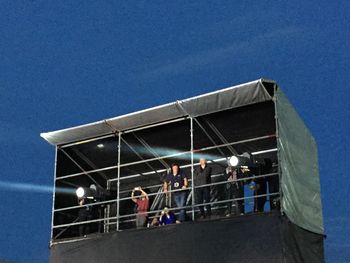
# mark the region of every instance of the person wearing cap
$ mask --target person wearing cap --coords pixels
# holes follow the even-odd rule
[[[184,173],[181,172],[178,164],[174,163],[175,164],[172,164],[170,173],[168,173],[164,180],[163,185],[163,189],[166,194],[168,193],[168,188],[170,184],[170,186],[172,191],[174,191],[173,193],[175,202],[177,207],[184,207],[186,203],[186,190],[188,185],[188,181],[187,178]],[[186,213],[185,208],[181,208],[180,211],[179,221],[184,222],[186,217]]]
[[[211,182],[211,177],[212,169],[207,164],[207,162],[205,158],[201,158],[199,161],[199,165],[194,171],[194,181],[195,191],[194,189],[195,197],[195,201],[196,205],[201,204],[210,203],[210,185],[206,185],[212,183]],[[206,204],[206,213],[205,215],[204,207],[203,205],[199,206],[199,207],[201,218],[206,218],[206,215],[210,217],[211,213],[211,208],[210,204]]]

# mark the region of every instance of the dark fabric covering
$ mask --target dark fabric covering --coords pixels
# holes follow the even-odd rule
[[[318,156],[317,143],[299,115],[280,88],[278,88],[276,94],[276,113],[278,124],[278,140],[279,158],[281,178],[282,208],[284,212],[293,223],[303,228],[318,234],[324,234],[320,181],[318,163]]]
[[[195,117],[215,112],[221,111],[227,109],[235,108],[247,105],[265,101],[271,100],[271,96],[269,94],[265,89],[263,84],[259,82],[254,81],[254,82],[247,83],[231,88],[224,89],[216,92],[206,94],[193,98],[191,98],[181,101],[181,105],[190,116]]]
[[[282,226],[285,249],[285,258],[286,262],[290,262],[301,263],[303,262],[308,263],[316,263],[325,262],[324,257],[323,235],[316,234],[309,231],[305,230],[294,224],[285,217],[283,219],[283,228]]]
[[[323,237],[301,229],[285,219],[281,220],[279,213],[267,213],[263,214],[247,215],[239,217],[214,221],[209,221],[171,225],[143,230],[134,230],[104,235],[93,239],[86,240],[69,243],[56,244],[51,247],[51,262],[121,262],[125,263],[132,262],[205,262],[289,262],[323,262]]]
[[[211,182],[211,180],[212,168],[209,166],[207,164],[204,168],[204,169],[200,166],[196,167],[194,170],[194,184],[195,186],[199,186],[212,183]]]

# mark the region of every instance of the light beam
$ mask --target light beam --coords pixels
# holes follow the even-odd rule
[[[0,181],[0,189],[6,190],[9,191],[30,192],[35,193],[45,193],[52,194],[54,190],[55,189],[51,186],[34,184],[30,183],[21,183],[4,181]],[[56,193],[75,194],[75,189],[71,188],[60,187],[56,187],[55,190]]]

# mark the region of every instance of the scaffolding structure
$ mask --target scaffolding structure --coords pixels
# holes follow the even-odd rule
[[[286,153],[288,146],[284,142],[285,131],[280,119],[280,112],[285,110],[279,104],[284,98],[275,81],[261,79],[255,81],[142,111],[90,124],[53,132],[41,133],[42,137],[55,146],[55,190],[53,198],[51,244],[58,243],[68,238],[70,242],[79,239],[77,228],[81,225],[88,224],[95,227],[95,232],[104,233],[123,230],[132,227],[136,214],[133,210],[130,194],[134,186],[140,186],[147,191],[152,204],[148,213],[149,219],[158,216],[165,204],[170,205],[175,213],[180,209],[185,208],[190,216],[190,220],[195,221],[199,206],[211,205],[221,215],[228,202],[236,202],[242,200],[247,204],[252,203],[258,198],[281,202],[278,208],[282,214],[286,213],[291,220],[303,227],[317,233],[323,233],[322,209],[320,213],[319,185],[317,169],[311,164],[312,171],[317,170],[312,174],[308,169],[309,182],[316,185],[315,194],[308,204],[317,212],[313,218],[303,218],[298,215],[297,198],[289,190],[297,179],[291,170]],[[253,174],[237,181],[249,182],[262,178],[267,181],[271,178],[278,181],[279,186],[278,191],[257,195],[228,199],[223,196],[227,182],[225,176],[225,170],[227,166],[227,157],[249,152],[258,163],[265,158],[271,159],[275,167],[268,173]],[[185,207],[175,207],[171,205],[171,194],[180,190],[171,190],[167,196],[162,191],[162,182],[172,163],[178,163],[183,172],[187,175],[190,184],[187,190],[187,201]],[[194,171],[200,158],[205,158],[213,169],[211,184],[194,186]],[[75,192],[78,187],[88,187],[92,184],[96,185],[103,197],[92,203],[79,206]],[[196,189],[202,187],[211,187],[211,203],[197,204],[194,197]],[[80,208],[95,208],[98,213],[89,220],[79,221],[77,216]],[[64,188],[71,189],[73,194],[62,193],[57,190]],[[287,118],[283,111],[281,117]],[[280,135],[282,126],[282,140]]]

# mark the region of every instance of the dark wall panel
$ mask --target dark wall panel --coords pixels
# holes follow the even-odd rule
[[[290,222],[286,217],[282,217],[277,213],[271,213],[255,214],[220,220],[182,224],[141,230],[132,230],[102,235],[94,238],[68,243],[55,244],[51,248],[51,263],[62,262],[66,263],[73,262],[82,262],[86,263],[93,262],[120,262],[125,263],[142,262],[146,263],[151,262],[173,263],[184,262],[212,263],[241,262],[253,263],[267,262],[271,263],[276,262],[296,263],[301,262],[310,262],[315,263],[324,262],[323,236],[304,230]]]
[[[199,262],[203,263],[208,262],[282,262],[282,242],[280,234],[280,220],[278,215],[270,214],[263,214],[259,215],[249,215],[230,219],[206,222],[188,223],[157,228],[141,230],[128,231],[106,235],[98,238],[71,243],[54,245],[51,249],[51,262],[121,262],[125,263],[132,262]]]

